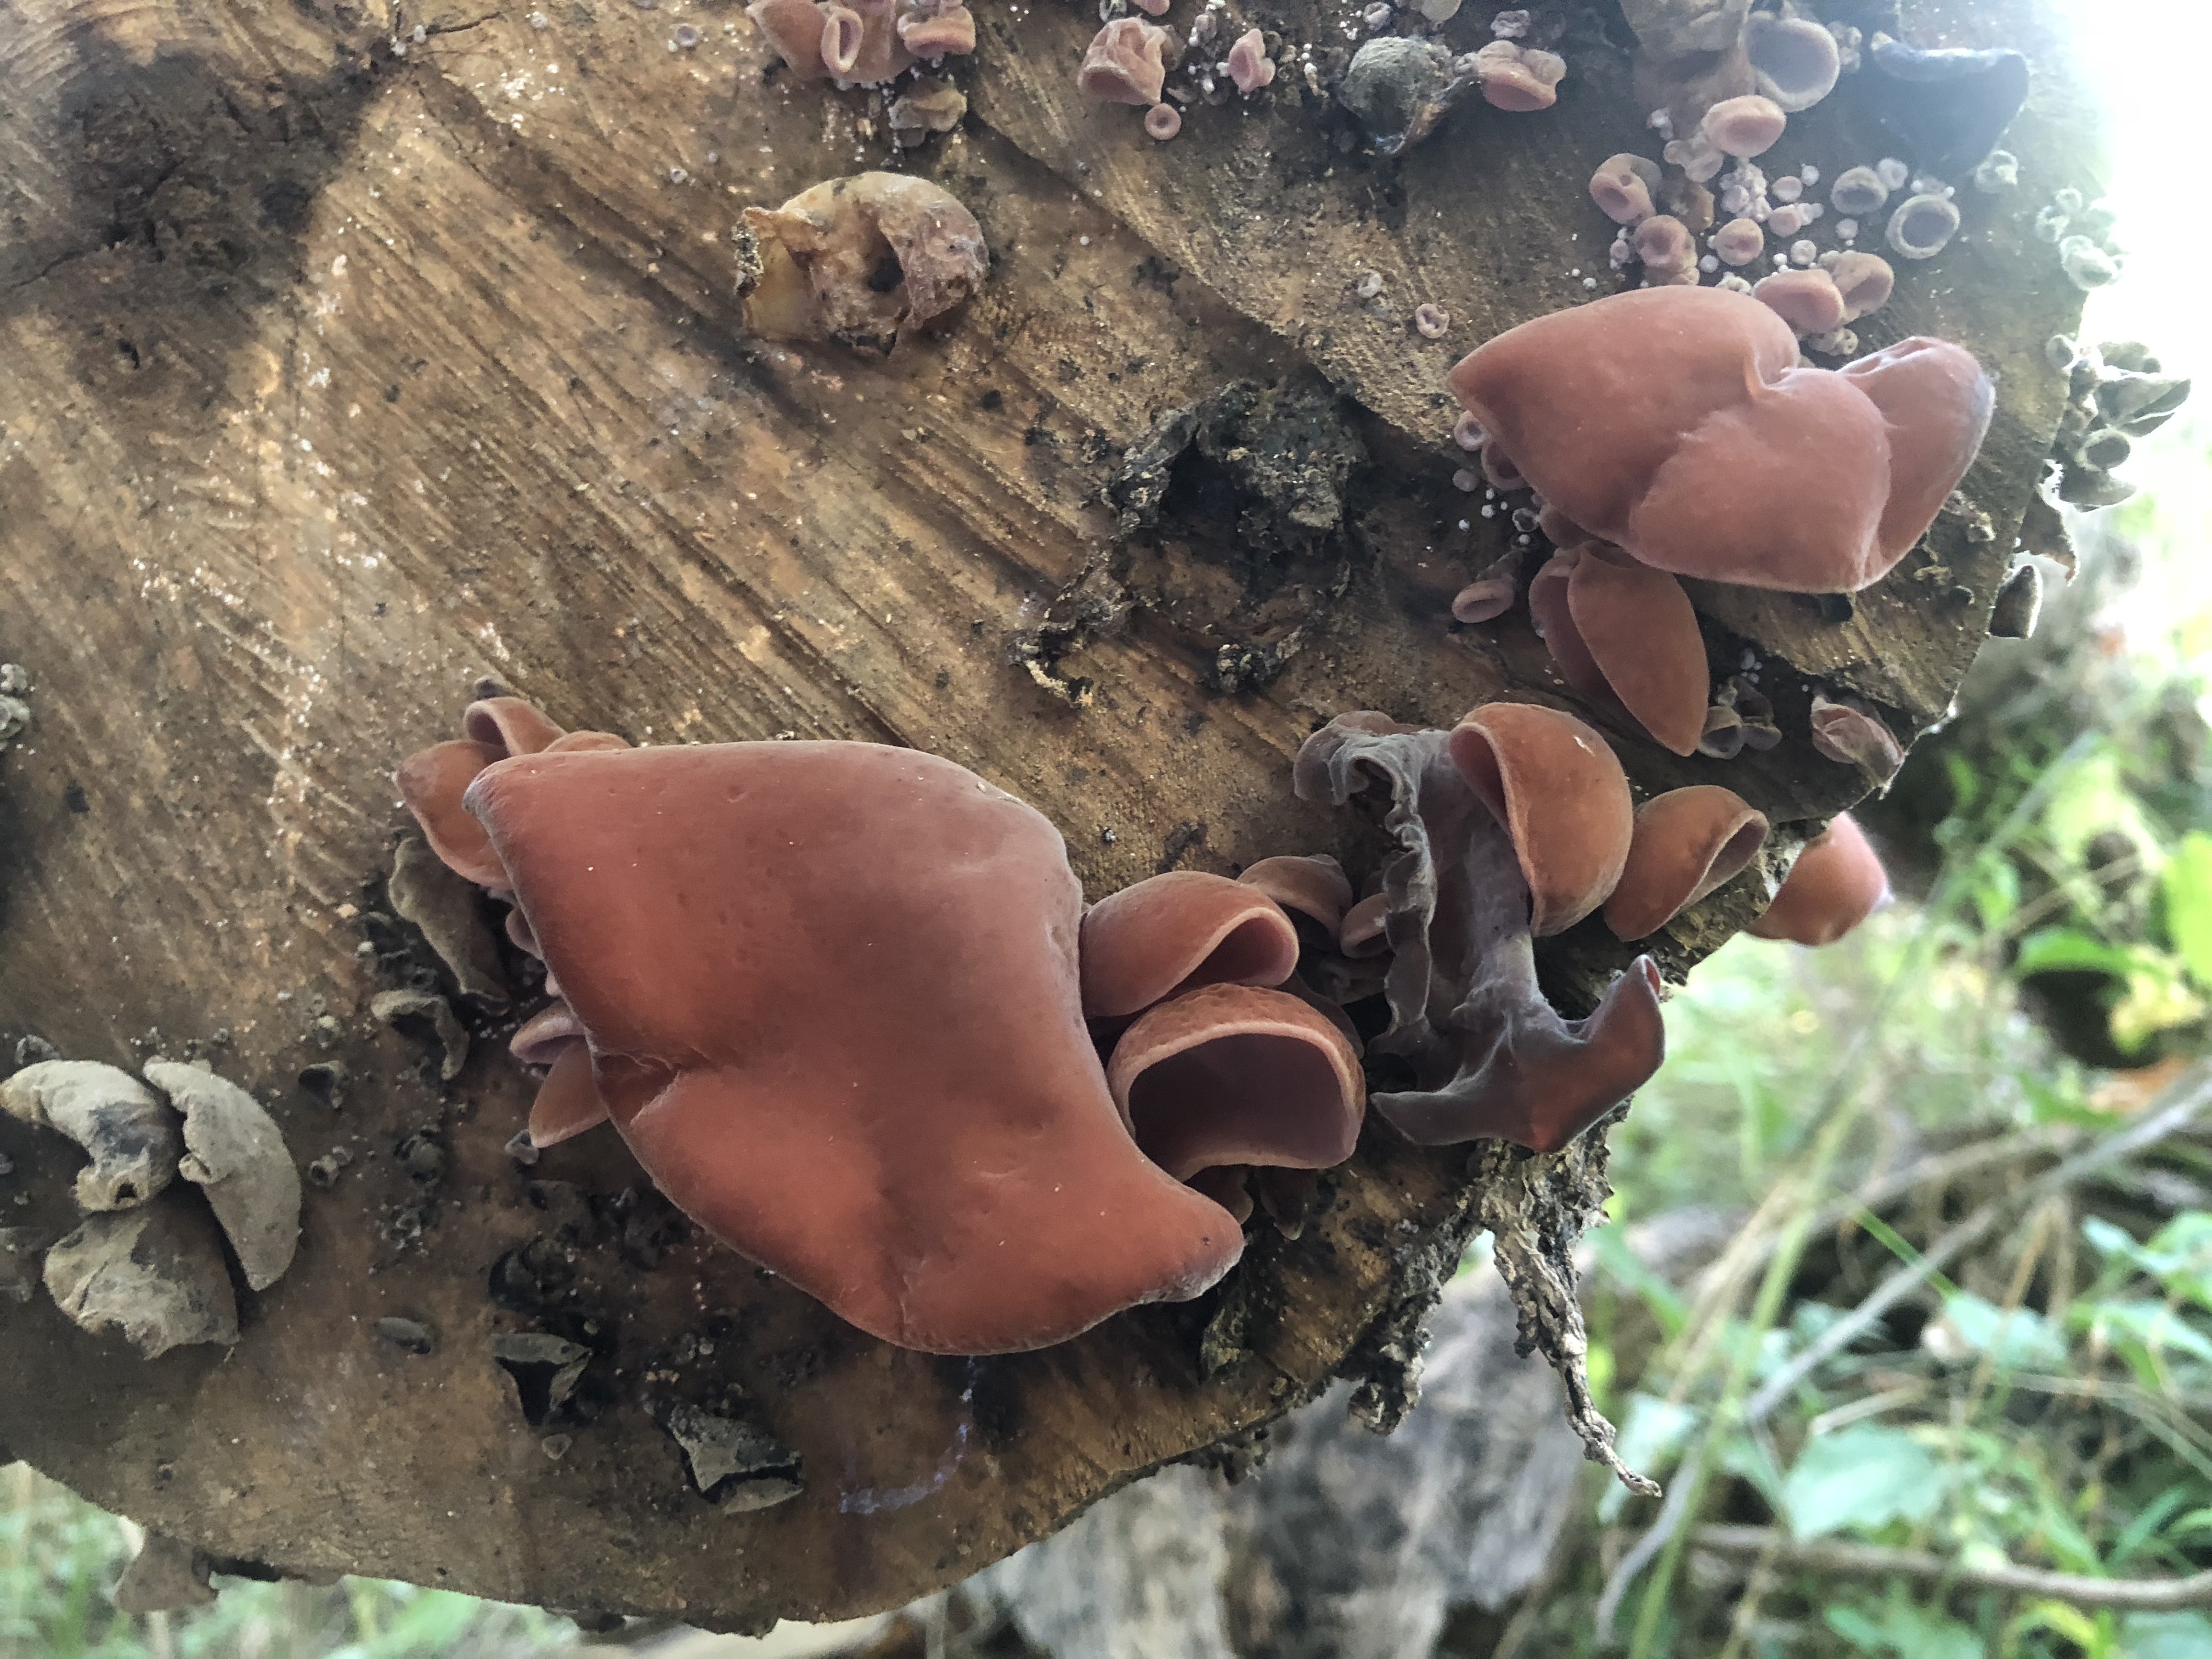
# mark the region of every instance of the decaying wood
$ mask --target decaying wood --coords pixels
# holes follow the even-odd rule
[[[951,756],[1049,813],[1093,896],[1171,865],[1230,871],[1266,854],[1336,848],[1364,872],[1372,830],[1291,799],[1288,760],[1310,728],[1352,707],[1441,721],[1496,694],[1564,700],[1524,620],[1455,630],[1446,603],[1510,533],[1451,488],[1441,371],[1484,335],[1610,283],[1588,171],[1644,136],[1621,43],[1575,7],[1560,106],[1540,118],[1469,106],[1397,165],[1371,161],[1294,73],[1254,105],[1194,108],[1170,145],[1073,96],[1071,71],[1094,19],[1081,5],[986,9],[966,128],[896,159],[878,97],[791,82],[723,0],[414,7],[27,0],[0,21],[0,659],[28,668],[33,723],[0,763],[0,1028],[89,1060],[203,1056],[270,1103],[299,1160],[320,1160],[291,1272],[241,1304],[241,1340],[139,1361],[74,1328],[20,1275],[0,1303],[0,1447],[216,1559],[391,1575],[508,1599],[669,1613],[726,1628],[890,1607],[1002,1557],[1121,1482],[1276,1417],[1348,1366],[1384,1411],[1433,1267],[1475,1225],[1466,1154],[1419,1153],[1374,1127],[1295,1242],[1263,1227],[1230,1284],[1195,1305],[1143,1310],[1048,1352],[969,1363],[890,1351],[684,1228],[605,1134],[521,1165],[506,1152],[531,1087],[489,1040],[449,1085],[417,1037],[371,1018],[379,993],[441,988],[436,963],[386,907],[398,758],[448,730],[478,677],[495,675],[561,720],[658,742],[804,736],[903,742]],[[1938,719],[1977,644],[2064,392],[2040,352],[2075,307],[2027,226],[2030,190],[2096,186],[2064,63],[2031,0],[1916,8],[1917,39],[2022,44],[2045,77],[2012,137],[2032,187],[1966,204],[1967,234],[1904,282],[1875,339],[1927,328],[1970,343],[2002,375],[1997,426],[1955,514],[1846,620],[1784,596],[1699,590],[1720,649],[1756,648],[1793,734],[1819,677],[1875,703],[1901,736]],[[975,210],[995,254],[991,282],[951,330],[883,357],[742,338],[732,286],[738,210],[870,165],[927,172]],[[1120,542],[1099,492],[1166,412],[1305,371],[1327,378],[1360,449],[1340,526],[1284,561],[1259,559],[1200,516]],[[1801,741],[1722,767],[1622,741],[1640,786],[1725,778],[1781,823],[1825,818],[1862,787]],[[707,1412],[795,1453],[805,1491],[767,1509],[702,1497],[666,1427]],[[15,1255],[70,1231],[67,1150],[0,1122]],[[1097,572],[1135,605],[1118,629],[1065,632],[1041,675],[1008,660]],[[1721,893],[1659,945],[1677,975],[1757,908],[1763,869]],[[1879,152],[1839,95],[1776,159],[1838,167]],[[1560,941],[1546,969],[1564,1000],[1587,996],[1628,954],[1592,924]],[[566,1391],[494,1356],[493,1337],[538,1334],[588,1351]],[[1337,14],[1300,3],[1253,18],[1328,59],[1347,38]],[[1432,344],[1406,320],[1426,300],[1455,319]],[[1445,31],[1464,50],[1487,22],[1471,10]]]

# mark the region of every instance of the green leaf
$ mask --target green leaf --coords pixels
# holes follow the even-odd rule
[[[1946,1483],[1942,1467],[1920,1442],[1898,1430],[1877,1424],[1861,1424],[1808,1441],[1783,1484],[1784,1510],[1793,1535],[1803,1540],[1847,1529],[1874,1531],[1894,1520],[1922,1521],[1932,1514],[1944,1496]]]
[[[2129,1614],[2122,1622],[2120,1650],[2115,1659],[2203,1659],[2212,1651],[2212,1620],[2197,1612]]]
[[[2064,1340],[2038,1312],[2022,1307],[2006,1313],[1984,1298],[1960,1291],[1945,1298],[1942,1317],[1959,1342],[1973,1353],[1989,1355],[1996,1365],[2008,1370],[2057,1369],[2064,1364],[2068,1350]]]
[[[1863,1653],[1893,1656],[1897,1659],[1986,1659],[1986,1646],[1972,1629],[1935,1613],[1900,1601],[1869,1610],[1840,1606],[1827,1608],[1824,1616],[1830,1629]]]
[[[2096,972],[2123,981],[2141,969],[2144,955],[2150,954],[2139,945],[2114,945],[2076,928],[2054,927],[2036,931],[2021,939],[2013,971],[2022,977],[2042,972],[2071,970]]]
[[[2191,976],[2198,985],[2212,990],[2212,833],[2193,829],[2184,836],[2167,863],[2160,882],[2166,935]]]

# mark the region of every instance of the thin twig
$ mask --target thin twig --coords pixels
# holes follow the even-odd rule
[[[2164,1092],[2168,1104],[2063,1162],[2009,1194],[1990,1203],[1943,1234],[1917,1261],[1893,1273],[1848,1315],[1835,1322],[1780,1369],[1746,1401],[1745,1420],[1761,1422],[1821,1364],[1848,1347],[1895,1307],[1990,1235],[2011,1215],[2190,1127],[2212,1106],[2212,1061],[2193,1066]]]
[[[1830,1540],[1796,1541],[1778,1528],[1708,1523],[1694,1529],[1694,1546],[1729,1554],[1749,1554],[1771,1559],[1779,1566],[1852,1575],[1911,1577],[2060,1601],[2081,1607],[2144,1612],[2161,1612],[2212,1606],[2212,1570],[2179,1578],[2108,1579],[2014,1565],[1977,1566],[1925,1552]]]

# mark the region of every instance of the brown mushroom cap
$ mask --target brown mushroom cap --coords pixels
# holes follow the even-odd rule
[[[1450,733],[1449,757],[1474,792],[1508,830],[1531,896],[1530,932],[1538,938],[1560,933],[1595,909],[1619,881],[1627,856],[1634,822],[1632,798],[1620,762],[1599,735],[1572,715],[1533,705],[1492,702],[1472,710]]]
[[[1006,1352],[1060,1341],[1133,1303],[1195,1295],[1234,1262],[1242,1240],[1224,1212],[1144,1160],[1123,1128],[1083,1021],[1076,954],[1081,897],[1057,830],[1041,815],[947,760],[856,743],[781,742],[537,754],[489,767],[468,794],[590,1044],[598,1089],[624,1138],[663,1192],[709,1231],[885,1340],[939,1352]]]
[[[479,822],[461,805],[467,787],[485,768],[506,757],[504,750],[495,745],[463,738],[441,743],[407,756],[397,770],[396,780],[402,799],[418,822],[432,850],[450,867],[480,885],[493,889],[505,886],[505,874]]]
[[[1539,573],[1530,586],[1530,611],[1565,678],[1587,697],[1620,710],[1652,738],[1679,756],[1693,753],[1703,733],[1711,679],[1704,644],[1691,602],[1677,578],[1644,566],[1600,542],[1559,552]]]
[[[1847,324],[1882,307],[1889,300],[1894,289],[1894,271],[1887,261],[1872,253],[1855,250],[1842,252],[1826,270],[1845,301],[1842,320]]]
[[[1149,878],[1109,896],[1085,913],[1081,924],[1081,976],[1084,1012],[1091,1018],[1130,1016],[1181,990],[1220,982],[1278,986],[1296,969],[1299,950],[1296,929],[1280,906],[1261,888],[1203,872],[1176,871]]]
[[[1166,72],[1164,54],[1170,39],[1167,31],[1139,18],[1122,17],[1108,21],[1091,42],[1079,70],[1078,87],[1085,95],[1099,100],[1149,106],[1160,102]]]
[[[1681,575],[1796,592],[1853,592],[1881,578],[1923,533],[1976,453],[1993,407],[1992,385],[1968,351],[1937,340],[1913,338],[1835,370],[1798,368],[1798,343],[1786,322],[1749,296],[1701,286],[1632,290],[1535,319],[1485,343],[1451,370],[1450,389],[1531,483],[1571,519],[1652,567]]]
[[[1680,912],[1711,893],[1744,868],[1765,842],[1769,822],[1732,791],[1716,786],[1693,786],[1662,793],[1637,809],[1631,848],[1619,884],[1602,908],[1606,925],[1622,940],[1638,940],[1656,933]]]
[[[1826,831],[1805,846],[1768,908],[1746,930],[1756,937],[1815,946],[1831,944],[1850,932],[1887,900],[1890,891],[1887,872],[1854,818],[1844,811],[1838,814]]]
[[[555,1058],[532,1102],[526,1130],[531,1146],[542,1150],[575,1137],[609,1120],[608,1104],[597,1086],[588,1044],[580,1040],[563,1046]]]
[[[1753,93],[1713,103],[1704,117],[1703,130],[1710,142],[1726,155],[1753,158],[1771,148],[1781,137],[1786,126],[1786,112],[1771,99]]]
[[[1194,990],[1152,1007],[1120,1036],[1107,1067],[1109,1085],[1139,1148],[1174,1177],[1188,1182],[1205,1170],[1242,1165],[1310,1169],[1328,1168],[1347,1158],[1357,1142],[1365,1098],[1364,1076],[1353,1046],[1324,1015],[1289,993],[1242,985],[1216,984]]]
[[[1307,916],[1322,927],[1332,942],[1335,939],[1345,912],[1354,902],[1353,890],[1340,863],[1333,855],[1279,855],[1263,859],[1249,866],[1236,879],[1241,884],[1253,886],[1289,912]]]

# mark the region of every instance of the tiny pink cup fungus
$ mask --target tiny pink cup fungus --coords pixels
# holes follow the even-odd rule
[[[1826,334],[1843,324],[1846,308],[1844,295],[1826,269],[1815,267],[1780,270],[1760,280],[1753,289],[1753,297],[1770,307],[1799,335]]]
[[[1759,222],[1748,217],[1737,217],[1723,225],[1714,234],[1710,245],[1714,254],[1723,263],[1732,267],[1741,267],[1759,258],[1765,249],[1765,234]]]
[[[1080,896],[1057,830],[1040,815],[949,761],[860,743],[752,743],[614,750],[562,740],[486,765],[465,795],[571,1012],[533,1021],[526,1048],[554,1059],[539,1118],[554,1138],[605,1111],[662,1191],[709,1231],[886,1341],[944,1353],[1009,1352],[1059,1341],[1135,1303],[1195,1295],[1234,1262],[1243,1243],[1230,1216],[1143,1158],[1123,1125],[1082,1018],[1077,948]],[[458,768],[414,768],[445,789]]]
[[[1858,766],[1875,784],[1884,783],[1903,766],[1905,749],[1879,715],[1855,705],[1830,700],[1823,692],[1814,694],[1808,720],[1814,750],[1830,760]]]
[[[823,28],[819,55],[831,75],[841,79],[851,76],[856,66],[866,41],[865,23],[858,13],[843,5],[831,4],[823,7]]]
[[[1744,45],[1757,82],[1757,90],[1789,114],[1802,112],[1825,98],[1835,88],[1842,69],[1842,58],[1836,38],[1822,22],[1809,17],[1782,17],[1768,12],[1753,12],[1747,21]]]
[[[1763,846],[1769,829],[1767,819],[1731,791],[1717,786],[1693,786],[1662,793],[1637,809],[1632,844],[1620,881],[1602,908],[1605,923],[1617,937],[1629,942],[1648,937],[1743,870]]]
[[[822,79],[831,72],[823,60],[822,49],[825,33],[824,9],[813,0],[753,0],[746,8],[747,15],[772,44],[794,76],[801,80]]]
[[[1138,1147],[1170,1176],[1210,1194],[1241,1220],[1251,1212],[1241,1171],[1248,1167],[1318,1170],[1342,1163],[1355,1148],[1365,1103],[1364,1079],[1352,1042],[1323,1014],[1286,991],[1218,983],[1188,992],[1148,1009],[1117,1040],[1107,1067],[1108,1085]]]
[[[1376,780],[1388,783],[1394,799],[1387,821],[1401,850],[1383,868],[1382,899],[1394,950],[1384,985],[1393,1023],[1370,1049],[1404,1058],[1413,1067],[1415,1087],[1373,1096],[1375,1108],[1410,1139],[1431,1145],[1498,1137],[1542,1151],[1557,1150],[1616,1107],[1656,1070],[1664,1049],[1656,967],[1639,957],[1585,1020],[1564,1020],[1537,987],[1531,932],[1556,932],[1595,908],[1620,876],[1632,823],[1626,781],[1602,740],[1572,717],[1531,706],[1492,704],[1475,710],[1452,732],[1408,730],[1377,714],[1343,715],[1306,741],[1293,774],[1301,798],[1344,803]]]
[[[1663,284],[1693,285],[1698,282],[1698,252],[1694,236],[1682,221],[1669,215],[1655,215],[1642,221],[1635,228],[1632,239],[1636,252],[1645,270],[1647,280],[1656,286]]]
[[[1510,112],[1528,112],[1551,107],[1557,100],[1556,88],[1566,73],[1565,61],[1555,53],[1522,46],[1511,39],[1497,39],[1474,52],[1472,69],[1486,103]]]
[[[1842,321],[1850,323],[1884,307],[1891,297],[1894,285],[1894,271],[1887,261],[1872,253],[1852,251],[1840,253],[1826,269],[1845,301]]]
[[[1450,611],[1455,621],[1472,626],[1492,620],[1511,609],[1519,593],[1513,568],[1518,562],[1510,557],[1501,560],[1458,592],[1451,601]]]
[[[1620,152],[1607,158],[1593,173],[1589,188],[1591,198],[1609,219],[1619,224],[1633,228],[1655,213],[1654,194],[1662,184],[1660,167],[1643,156]]]
[[[1078,88],[1091,99],[1150,107],[1159,104],[1166,73],[1164,54],[1170,39],[1167,31],[1139,18],[1123,17],[1109,21],[1091,40],[1078,73]]]
[[[1529,586],[1530,612],[1563,675],[1580,693],[1605,706],[1617,708],[1662,746],[1685,757],[1695,751],[1703,735],[1711,679],[1704,643],[1690,600],[1678,579],[1637,562],[1614,548],[1593,541],[1555,554]]]
[[[1821,835],[1805,846],[1768,908],[1746,930],[1754,936],[1813,946],[1829,945],[1848,933],[1889,899],[1890,890],[1886,871],[1853,817],[1841,811]]]
[[[1296,969],[1300,947],[1293,923],[1264,888],[1202,872],[1175,871],[1144,879],[1105,898],[1085,913],[1081,925],[1082,997],[1085,1014],[1097,1019],[1131,1016],[1170,996],[1206,984],[1236,982],[1269,987],[1281,984]]]
[[[1449,387],[1492,439],[1484,452],[1509,453],[1527,481],[1577,523],[1650,566],[1679,574],[1799,592],[1856,592],[1882,577],[1923,534],[1975,456],[1993,410],[1993,386],[1970,352],[1919,336],[1834,370],[1799,368],[1797,338],[1775,312],[1747,296],[1704,286],[1638,289],[1534,319],[1483,343],[1450,371]]]
[[[972,54],[975,45],[975,21],[966,5],[953,0],[909,0],[908,9],[897,19],[896,32],[900,40],[914,58],[936,64],[946,56]]]
[[[1277,66],[1267,55],[1262,32],[1255,27],[1237,38],[1230,49],[1225,60],[1228,73],[1241,95],[1249,96],[1273,82]]]
[[[1180,112],[1170,104],[1162,102],[1153,106],[1142,118],[1146,132],[1157,141],[1165,142],[1175,137],[1180,131],[1182,123]]]
[[[1754,94],[1720,100],[1709,107],[1704,118],[1703,131],[1714,147],[1727,155],[1741,158],[1757,157],[1779,140],[1786,126],[1786,112],[1771,99]]]

